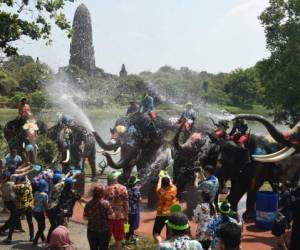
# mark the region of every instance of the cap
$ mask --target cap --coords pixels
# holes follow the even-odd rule
[[[110,172],[108,176],[108,180],[110,181],[114,181],[118,179],[118,178],[122,173],[119,171],[114,170]]]
[[[134,185],[138,183],[139,181],[140,183],[140,179],[136,176],[131,176],[128,182],[129,185]]]
[[[77,182],[77,180],[72,178],[66,178],[64,182],[66,186],[67,185],[70,185]]]
[[[171,214],[179,212],[181,212],[181,208],[180,204],[173,204],[170,209]]]
[[[53,183],[56,183],[60,181],[61,179],[62,181],[63,175],[59,173],[55,173],[53,176]]]
[[[226,200],[222,201],[224,202],[219,202],[218,205],[219,209],[222,214],[226,214],[226,215],[230,214],[231,210],[231,204]]]

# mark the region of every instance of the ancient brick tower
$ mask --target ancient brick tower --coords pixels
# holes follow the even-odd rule
[[[127,76],[127,72],[126,68],[124,64],[122,64],[121,71],[119,72],[119,76],[122,77],[126,77]]]
[[[76,10],[73,21],[73,35],[71,44],[70,49],[70,58],[69,63],[77,66],[80,68],[89,72],[93,72],[95,69],[95,62],[93,42],[92,35],[92,26],[91,19],[89,11],[85,5],[81,4]]]

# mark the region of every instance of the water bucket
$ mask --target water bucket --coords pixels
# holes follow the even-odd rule
[[[271,229],[277,213],[278,205],[278,201],[279,197],[277,192],[259,191],[256,195],[256,226],[259,228],[266,229],[270,230]]]
[[[124,226],[124,232],[127,233],[129,232],[129,227],[130,227],[128,223],[125,223]]]

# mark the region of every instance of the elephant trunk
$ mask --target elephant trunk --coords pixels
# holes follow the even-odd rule
[[[285,138],[279,130],[277,130],[275,126],[265,118],[264,117],[259,115],[254,115],[242,114],[240,115],[236,115],[234,119],[234,120],[239,119],[243,119],[253,121],[257,121],[263,124],[266,128],[275,141],[279,142],[278,143],[287,147],[291,147],[291,145],[290,141]]]
[[[178,131],[177,131],[175,136],[173,140],[173,144],[175,149],[179,151],[181,151],[183,147],[179,142],[180,132],[181,134],[182,128],[183,130],[184,123],[182,123],[178,129]]]
[[[124,158],[120,160],[120,161],[116,163],[112,160],[111,155],[106,152],[103,155],[106,157],[107,161],[107,165],[115,169],[124,169],[129,167],[130,163],[130,161],[136,157],[137,155],[137,151],[135,148],[131,153]]]
[[[99,146],[105,150],[111,151],[112,150],[117,150],[119,146],[117,144],[109,143],[105,143],[97,132],[94,131],[92,132],[95,138],[95,139]]]

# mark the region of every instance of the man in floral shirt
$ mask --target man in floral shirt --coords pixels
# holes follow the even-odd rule
[[[26,216],[27,221],[29,229],[30,237],[30,241],[33,241],[34,233],[34,229],[32,221],[32,209],[34,206],[34,201],[33,197],[31,184],[27,177],[23,176],[18,176],[16,179],[16,186],[15,184],[14,189],[16,196],[16,210],[14,215],[12,219],[12,222],[10,226],[8,236],[2,243],[11,244],[12,236],[16,225],[22,214],[25,214]]]
[[[190,227],[186,215],[180,212],[176,212],[171,215],[166,223],[169,230],[168,240],[164,241],[162,241],[159,245],[159,250],[203,250],[201,243],[195,240],[192,240],[189,235],[190,235]]]
[[[121,174],[120,172],[113,170],[108,176],[108,185],[106,191],[106,198],[110,203],[115,214],[115,219],[109,220],[109,224],[110,234],[113,235],[116,242],[115,244],[116,250],[122,250],[122,241],[125,237],[124,225],[127,221],[128,211],[128,193],[126,187],[118,183],[118,178]]]

